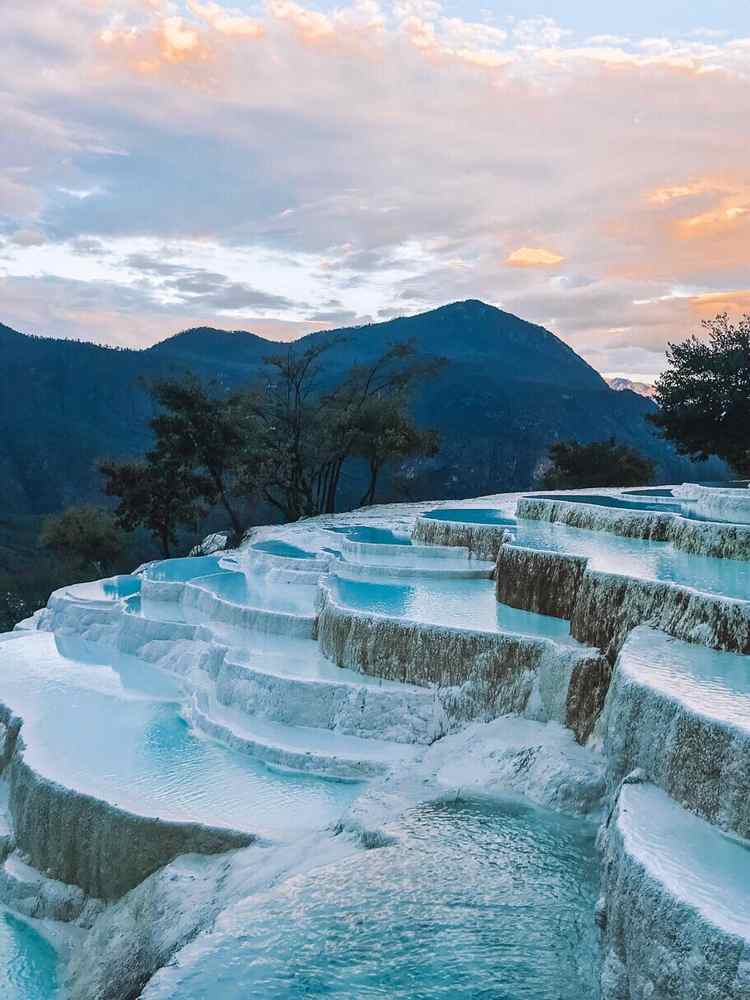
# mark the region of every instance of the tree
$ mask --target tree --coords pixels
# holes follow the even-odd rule
[[[417,444],[416,427],[407,415],[408,402],[416,386],[436,376],[445,364],[445,359],[418,356],[413,342],[394,344],[370,364],[352,366],[338,387],[323,400],[328,412],[325,423],[329,436],[328,457],[323,469],[320,509],[322,513],[335,513],[336,496],[344,463],[353,455],[365,456],[369,466],[372,496],[380,469],[385,462],[399,457],[399,448],[407,447],[406,438],[411,430],[411,443],[419,452],[422,447],[429,449],[427,439]],[[387,430],[391,439],[378,444],[377,438]]]
[[[186,469],[183,464],[155,450],[148,453],[144,460],[120,462],[106,459],[99,463],[99,470],[105,476],[104,494],[120,499],[115,511],[116,523],[128,532],[142,526],[159,541],[163,557],[169,558],[173,547],[177,542],[177,531],[180,526],[196,527],[206,512],[200,502],[209,486],[204,478]]]
[[[358,505],[363,506],[374,503],[378,479],[383,467],[389,463],[417,457],[433,457],[439,451],[439,436],[436,431],[420,429],[407,411],[405,397],[399,396],[370,399],[359,411],[354,422],[357,432],[353,453],[367,462],[369,475],[368,486]]]
[[[244,395],[244,409],[254,414],[254,430],[245,432],[245,444],[238,474],[239,487],[247,491],[255,489],[289,521],[313,514],[334,512],[343,468],[350,457],[366,457],[370,469],[371,485],[367,495],[373,495],[378,474],[385,462],[403,455],[431,451],[435,438],[419,438],[405,411],[411,391],[420,382],[434,375],[444,363],[439,359],[417,357],[413,344],[395,344],[370,364],[352,366],[334,386],[323,391],[324,371],[321,359],[325,352],[342,341],[338,338],[312,346],[300,353],[291,345],[284,353],[266,358],[272,374],[262,387]],[[390,439],[377,448],[374,441],[368,449],[366,438],[383,434],[383,416],[390,406]],[[253,426],[249,417],[244,421],[247,429]],[[374,418],[380,408],[380,421]]]
[[[68,508],[60,514],[52,515],[45,519],[40,536],[41,544],[62,557],[71,560],[81,569],[90,567],[99,573],[105,573],[123,552],[124,538],[112,514],[104,509],[91,505],[81,505]]]
[[[654,474],[654,463],[629,446],[619,443],[613,437],[607,440],[583,444],[573,440],[553,443],[549,449],[549,457],[552,464],[545,474],[543,480],[544,487],[552,489],[570,489],[602,486],[636,486],[650,483]]]
[[[724,460],[741,475],[750,475],[750,315],[746,314],[736,323],[730,323],[726,312],[702,323],[709,336],[706,341],[693,336],[679,344],[669,344],[667,351],[667,367],[656,383],[655,401],[660,409],[649,418],[659,429],[662,436],[675,444],[679,453],[701,461],[714,454]]]
[[[155,382],[150,387],[151,395],[161,408],[161,412],[150,422],[156,438],[156,450],[173,465],[181,465],[190,472],[198,472],[204,489],[203,498],[209,507],[219,502],[226,512],[237,542],[241,539],[244,528],[232,498],[231,482],[242,440],[240,429],[234,420],[230,401],[213,392],[191,373],[182,379],[166,379]]]

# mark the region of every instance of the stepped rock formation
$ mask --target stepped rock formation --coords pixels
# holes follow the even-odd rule
[[[513,524],[509,497],[485,499],[511,527],[470,522],[427,519],[421,507],[372,509],[344,521],[325,519],[277,528],[275,536],[311,558],[295,558],[248,545],[237,552],[143,567],[137,577],[67,587],[53,594],[45,611],[0,641],[0,785],[7,794],[7,829],[0,827],[0,900],[21,914],[55,920],[68,945],[66,985],[72,1000],[128,1000],[138,995],[162,997],[168,983],[208,982],[214,946],[226,983],[250,967],[243,959],[247,933],[240,917],[268,906],[272,887],[296,892],[303,874],[332,864],[337,908],[367,851],[407,847],[391,830],[421,804],[469,801],[471,796],[523,796],[552,810],[600,820],[601,899],[580,921],[582,939],[555,943],[585,953],[598,924],[601,965],[575,996],[605,1000],[747,1000],[750,996],[750,595],[743,595],[742,529],[698,522],[716,572],[689,575],[705,553],[680,542],[688,519],[655,511],[594,510],[584,503],[520,498]],[[128,782],[147,795],[139,812],[121,776],[100,775],[86,739],[103,715],[118,734]],[[103,772],[114,765],[99,737]],[[190,763],[196,759],[210,772],[206,783]],[[413,522],[413,544],[402,538],[406,520]],[[378,528],[365,542],[361,523]],[[572,851],[572,826],[560,842]]]

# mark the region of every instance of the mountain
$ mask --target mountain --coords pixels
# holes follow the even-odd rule
[[[621,377],[605,379],[610,388],[616,391],[630,391],[650,399],[654,398],[655,392],[655,387],[651,384],[631,380]]]
[[[310,334],[298,342],[299,348],[344,336],[327,357],[331,377],[355,362],[377,357],[392,343],[411,339],[422,353],[446,357],[447,363],[439,378],[422,389],[414,403],[417,418],[442,432],[443,444],[439,458],[413,472],[414,495],[456,497],[529,487],[550,442],[558,438],[599,439],[613,435],[649,454],[656,462],[661,481],[721,476],[717,464],[692,467],[654,434],[643,417],[654,408],[649,400],[629,392],[614,392],[595,370],[551,332],[483,303],[469,299],[412,317],[344,330]],[[27,336],[0,324],[0,514],[44,513],[80,500],[100,498],[96,459],[104,455],[129,456],[141,454],[149,444],[148,421],[153,412],[143,381],[188,369],[230,388],[259,379],[264,357],[284,347],[250,333],[198,328],[184,331],[145,350],[114,349],[83,342]]]

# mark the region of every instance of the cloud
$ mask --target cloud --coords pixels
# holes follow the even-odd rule
[[[518,267],[547,267],[557,265],[563,262],[565,258],[553,251],[542,248],[534,248],[523,246],[510,253],[504,260],[507,265]]]
[[[19,229],[10,235],[10,242],[22,247],[30,247],[43,245],[47,240],[43,233],[37,230],[31,229]]]
[[[77,315],[82,335],[113,338],[119,308],[123,336],[149,337],[162,323],[232,322],[238,314],[278,324],[336,323],[477,296],[551,326],[589,359],[611,371],[630,343],[641,372],[657,365],[667,337],[689,333],[713,296],[746,287],[750,189],[746,152],[750,135],[750,44],[746,38],[708,34],[654,39],[595,36],[582,42],[551,19],[476,22],[448,14],[437,2],[403,0],[391,6],[366,0],[323,9],[290,0],[272,0],[257,13],[240,0],[118,0],[117,4],[71,0],[6,0],[0,89],[14,98],[0,103],[0,232],[5,238],[2,271],[15,288],[38,288],[23,299],[23,315],[33,329],[71,331]],[[16,231],[37,234],[31,243],[9,242]],[[84,305],[79,280],[93,293]]]

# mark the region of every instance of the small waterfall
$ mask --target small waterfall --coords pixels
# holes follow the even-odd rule
[[[513,536],[505,526],[497,526],[452,522],[431,518],[418,517],[411,537],[414,541],[422,544],[461,547],[466,549],[473,558],[494,560],[504,542]]]
[[[656,541],[671,542],[675,547],[691,554],[734,559],[750,559],[750,526],[693,520],[671,513],[598,507],[596,505],[529,497],[518,500],[517,518],[563,524],[570,527],[613,533],[621,536]]]
[[[520,609],[570,620],[572,616],[579,589],[588,560],[584,557],[528,548],[507,544],[502,546],[497,556],[496,581],[496,593],[498,602]]]

